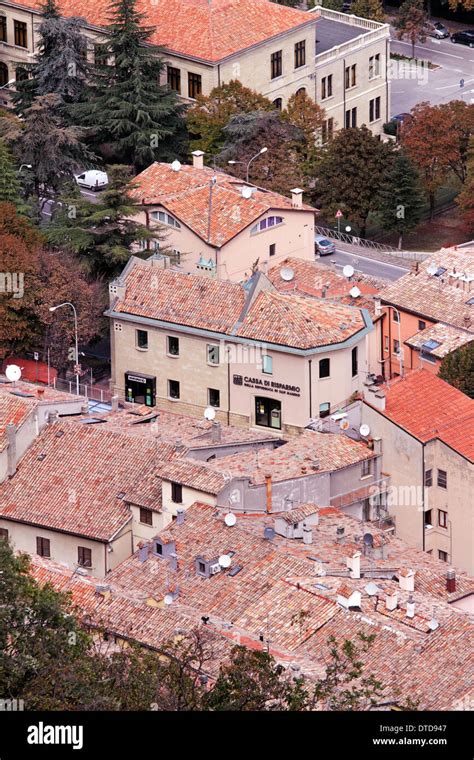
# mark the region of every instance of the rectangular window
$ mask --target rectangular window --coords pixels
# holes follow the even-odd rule
[[[178,93],[181,93],[181,73],[179,68],[168,66],[167,69],[167,79],[168,87],[172,90]]]
[[[429,469],[425,471],[425,487],[431,487],[433,482],[432,473],[432,469]]]
[[[440,550],[438,550],[438,556],[439,560],[446,562],[448,562],[448,556],[447,552]]]
[[[27,26],[25,22],[14,20],[14,44],[23,48],[27,48]]]
[[[389,350],[389,337],[387,334],[384,338],[384,349],[387,353]]]
[[[273,243],[269,245],[269,256],[274,256],[276,253],[276,245],[277,244]]]
[[[374,78],[380,76],[380,54],[376,54],[376,55],[369,57],[369,80]]]
[[[355,377],[358,373],[358,347],[354,347],[352,350],[351,361],[352,359],[352,377]]]
[[[148,332],[144,330],[136,329],[136,348],[143,350],[148,350]]]
[[[333,78],[332,74],[322,78],[321,83],[321,99],[323,100],[327,98],[332,97],[333,93]]]
[[[362,462],[362,477],[365,477],[371,474],[371,469],[372,461],[371,459],[367,459]]]
[[[393,353],[397,355],[399,354],[400,350],[400,344],[398,340],[394,339],[393,342]]]
[[[348,89],[350,86],[350,68],[348,65],[345,69],[345,89]]]
[[[202,91],[202,80],[201,75],[196,74],[189,71],[188,76],[188,96],[191,98],[196,98]]]
[[[426,322],[421,320],[419,320],[418,323],[418,330],[421,331],[425,329],[426,329]]]
[[[180,397],[180,382],[175,380],[168,380],[168,394],[171,399],[179,399]]]
[[[334,131],[334,120],[332,117],[322,122],[322,143],[324,144],[332,140]]]
[[[175,356],[179,356],[179,338],[172,336],[167,336],[167,351],[168,355]]]
[[[326,378],[330,376],[330,359],[328,358],[324,358],[319,361],[319,378]]]
[[[140,522],[147,525],[152,525],[153,523],[153,515],[152,510],[144,508],[140,508]]]
[[[345,126],[347,129],[352,127],[353,128],[357,127],[357,108],[353,108],[346,111],[345,118]]]
[[[447,475],[446,471],[439,469],[438,468],[437,479],[437,486],[445,489],[447,488]]]
[[[255,424],[259,426],[281,429],[281,401],[263,397],[256,397],[255,402]]]
[[[266,354],[262,356],[262,372],[266,374],[272,374],[273,372],[273,360],[272,356]]]
[[[96,66],[106,66],[108,59],[108,52],[107,47],[103,44],[99,43],[94,45],[94,62]]]
[[[295,69],[304,66],[306,62],[305,55],[305,42],[304,40],[295,44],[294,51]]]
[[[322,418],[329,416],[330,412],[330,404],[329,402],[325,402],[320,404],[319,409],[319,417]]]
[[[171,498],[174,503],[182,504],[182,484],[173,482],[171,484]]]
[[[220,360],[220,355],[219,346],[214,344],[207,344],[207,363],[214,365],[218,365]]]
[[[5,16],[0,16],[0,41],[7,42],[7,21]]]
[[[42,537],[36,537],[36,544],[37,554],[40,556],[49,558],[51,556],[50,551],[50,540]]]
[[[448,514],[446,511],[438,509],[438,526],[443,528],[447,528],[448,526]]]
[[[373,122],[380,119],[380,97],[375,98],[369,101],[369,122]]]
[[[351,87],[357,86],[356,85],[356,64],[353,64],[351,67]]]
[[[345,68],[345,89],[356,86],[356,64],[351,65]]]
[[[432,526],[432,510],[430,509],[431,510],[426,510],[424,514],[425,522],[425,526]]]
[[[219,408],[220,406],[220,391],[217,389],[209,388],[208,391],[208,400],[209,406],[216,407],[214,408]]]
[[[0,528],[0,539],[4,539],[2,540],[8,541],[9,535],[8,529],[2,528]]]
[[[398,311],[393,310],[392,313],[393,322],[398,323],[400,322],[400,315]]]
[[[78,565],[82,567],[86,567],[91,568],[92,566],[92,553],[90,548],[78,546]]]
[[[282,75],[282,52],[281,50],[271,54],[271,79],[277,78]]]

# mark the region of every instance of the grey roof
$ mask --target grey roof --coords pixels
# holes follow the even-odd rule
[[[362,27],[355,26],[324,18],[319,18],[316,24],[316,55],[320,54],[334,47],[371,31]]]

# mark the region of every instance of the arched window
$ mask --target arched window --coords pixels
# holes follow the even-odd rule
[[[302,96],[306,95],[306,91],[305,87],[303,87],[299,89],[295,92],[296,96]]]
[[[279,110],[282,110],[282,98],[278,98],[273,101],[273,105]]]
[[[266,218],[265,218],[251,228],[251,234],[256,234],[256,233],[273,227],[282,224],[284,220],[281,216],[271,216]]]
[[[8,67],[4,62],[0,62],[0,86],[3,86],[7,84],[9,80],[9,76]]]
[[[162,211],[153,211],[150,216],[155,220],[160,222],[160,223],[169,225],[179,229],[181,226],[179,222],[176,219],[166,212]]]

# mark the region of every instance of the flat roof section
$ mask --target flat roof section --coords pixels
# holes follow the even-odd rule
[[[336,46],[356,38],[365,33],[373,31],[362,27],[343,23],[325,18],[318,18],[316,25],[316,55],[323,53]]]

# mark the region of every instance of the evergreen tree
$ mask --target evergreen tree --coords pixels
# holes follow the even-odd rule
[[[385,16],[381,0],[356,0],[351,5],[350,12],[356,16],[384,23],[385,19]]]
[[[175,135],[182,125],[182,115],[185,107],[178,102],[177,95],[166,86],[158,84],[165,66],[160,55],[160,49],[151,43],[153,28],[144,24],[145,16],[136,10],[136,0],[115,0],[112,4],[112,20],[106,30],[107,40],[100,49],[101,63],[97,66],[89,101],[76,110],[81,123],[93,130],[95,145],[107,144],[103,149],[121,163],[133,164],[137,172],[163,157],[164,143],[168,137]]]
[[[17,171],[14,165],[12,157],[3,140],[0,140],[0,202],[7,202],[11,203],[17,208],[23,206],[20,195],[20,184]]]
[[[439,377],[447,382],[470,397],[474,399],[474,341],[445,356],[439,371]]]
[[[421,219],[424,202],[423,194],[419,185],[419,176],[414,166],[403,152],[398,152],[394,159],[393,165],[386,175],[384,183],[379,194],[378,213],[383,223],[384,230],[397,232],[399,237],[398,244],[400,250],[402,246],[403,235],[415,228]]]

